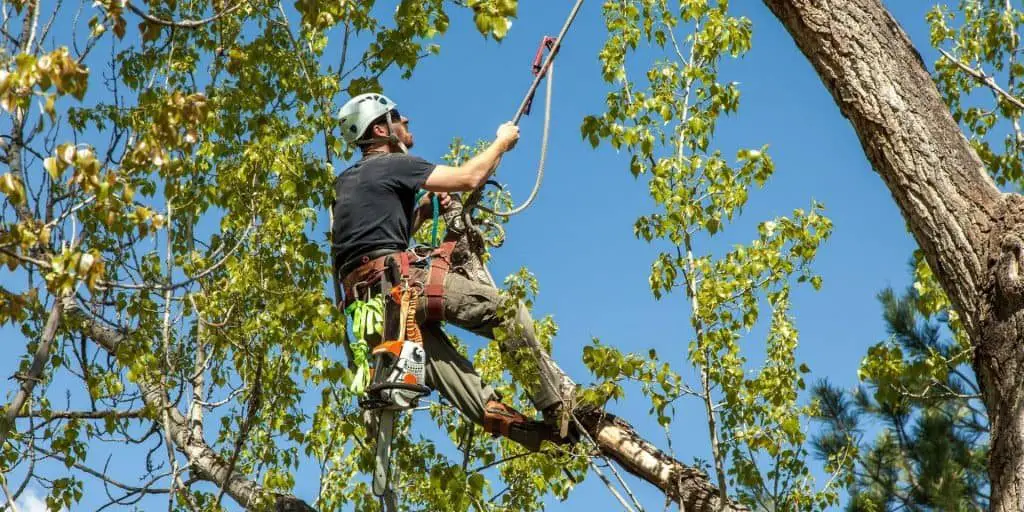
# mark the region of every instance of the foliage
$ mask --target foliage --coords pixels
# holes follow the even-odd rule
[[[295,492],[299,470],[319,469],[317,495],[308,500],[320,510],[379,510],[366,481],[373,461],[368,432],[354,399],[365,382],[366,330],[377,322],[374,303],[359,303],[345,316],[323,291],[331,269],[325,235],[315,227],[330,206],[334,161],[354,154],[334,132],[333,110],[341,97],[380,88],[385,72],[409,78],[421,60],[442,51],[435,39],[448,30],[453,10],[468,9],[481,36],[502,40],[518,13],[516,0],[402,0],[395,9],[374,1],[121,2],[110,0],[78,5],[18,0],[7,6],[0,56],[0,147],[7,170],[0,175],[0,261],[8,270],[0,290],[0,326],[20,333],[19,379],[36,387],[0,452],[5,480],[17,495],[27,484],[45,488],[50,508],[72,508],[108,484],[110,504],[218,511],[226,491],[180,449],[183,441],[228,465],[230,473],[255,485],[250,508],[270,508],[275,495]],[[743,209],[753,186],[763,187],[775,169],[765,147],[739,150],[731,160],[712,143],[719,120],[739,107],[739,87],[718,80],[722,58],[742,56],[751,46],[750,21],[729,14],[727,1],[607,0],[604,9],[608,39],[600,54],[604,79],[613,86],[606,112],[583,120],[583,138],[629,152],[632,175],[646,177],[657,211],[637,220],[635,234],[662,249],[649,277],[657,299],[682,291],[691,312],[688,357],[703,379],[695,392],[659,354],[626,354],[597,340],[582,353],[596,380],[583,394],[592,403],[624,398],[624,382],[638,382],[660,424],[670,427],[680,397],[698,396],[708,415],[719,486],[758,507],[790,510],[819,508],[836,500],[833,488],[815,490],[807,474],[804,419],[810,410],[796,401],[807,369],[794,358],[798,340],[789,305],[794,283],[822,284],[809,267],[832,227],[820,204],[759,223],[754,240],[722,250],[715,243]],[[425,411],[401,416],[396,434],[395,485],[402,509],[541,510],[546,497],[564,498],[586,474],[586,454],[551,449],[533,456],[511,443],[487,438],[442,401],[428,401]],[[962,2],[963,27],[951,28],[951,11],[939,9],[931,16],[935,44],[951,44],[954,57],[1004,73],[1008,95],[997,94],[995,111],[959,107],[978,84],[949,61],[936,66],[940,86],[1000,184],[1020,182],[1018,107],[1020,65],[1015,62],[1020,14],[991,2]],[[877,384],[877,403],[911,393],[926,394],[969,355],[951,348],[911,354],[889,346],[875,349],[863,374]],[[473,358],[480,375],[526,414],[535,412],[523,401],[523,389],[536,383],[508,378],[521,371],[498,351],[502,332]],[[66,310],[42,374],[27,378],[50,310]],[[506,316],[521,302],[529,305],[539,286],[526,269],[505,280]],[[763,328],[765,349],[759,369],[750,371],[751,355],[739,342]],[[923,283],[916,300],[922,312],[946,309],[936,287]],[[629,68],[648,45],[660,56],[634,81]],[[534,325],[546,351],[558,328],[550,317]],[[483,215],[492,246],[501,242],[500,220]],[[456,141],[447,159],[458,162],[478,150]],[[992,128],[1005,122],[1014,128],[995,150]],[[488,203],[508,207],[509,195],[500,190],[487,193]],[[343,344],[351,327],[355,360],[344,361]],[[114,451],[115,463],[100,470],[102,450]],[[675,36],[686,27],[691,33],[680,45]]]
[[[694,394],[702,400],[708,419],[718,488],[735,491],[743,503],[769,510],[814,510],[836,501],[835,489],[815,490],[810,481],[802,420],[810,411],[796,400],[807,368],[794,359],[798,336],[789,312],[792,282],[808,282],[818,289],[822,280],[809,269],[818,248],[831,232],[831,222],[821,214],[823,207],[814,201],[809,210],[796,209],[791,216],[760,222],[756,239],[716,255],[714,241],[744,208],[752,185],[763,186],[775,170],[765,148],[737,150],[734,166],[713,143],[720,117],[737,112],[740,94],[738,84],[719,82],[719,65],[723,58],[741,56],[750,48],[751,25],[748,19],[729,15],[728,2],[684,1],[676,5],[659,0],[608,0],[603,7],[609,36],[601,52],[604,79],[616,87],[608,95],[606,112],[585,118],[581,133],[596,147],[602,140],[629,153],[631,174],[648,177],[649,192],[659,211],[637,219],[635,235],[662,248],[650,271],[650,287],[656,299],[681,290],[690,311],[691,338],[687,355],[702,377],[698,392],[688,392],[668,367],[659,368],[653,352],[649,361],[597,344],[585,351],[585,362],[600,379],[605,398],[621,398],[622,392],[615,384],[620,379],[641,379],[662,425],[671,422],[663,407],[684,394]],[[757,327],[763,305],[770,307],[763,364],[752,372],[739,341]],[[641,59],[638,47],[660,50],[638,80],[630,77],[633,62]],[[689,35],[681,45],[675,32],[689,27]]]
[[[1024,83],[1024,64],[1018,61],[1024,12],[1009,2],[993,0],[960,0],[955,9],[945,4],[936,5],[927,15],[931,30],[931,44],[945,53],[934,64],[934,79],[954,118],[968,134],[972,145],[997,183],[1002,186],[1012,186],[1019,190],[1024,180],[1022,145],[1024,137],[1018,120],[1024,111]],[[986,99],[985,89],[991,94],[991,99]]]

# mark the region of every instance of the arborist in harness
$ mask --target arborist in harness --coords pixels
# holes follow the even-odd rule
[[[481,153],[458,167],[435,164],[407,153],[414,143],[407,118],[402,116],[389,98],[375,92],[352,97],[339,111],[340,128],[345,139],[360,148],[361,158],[336,177],[333,213],[332,244],[335,278],[340,280],[346,306],[356,300],[365,300],[381,291],[375,285],[387,271],[389,261],[397,264],[404,279],[423,292],[415,311],[426,355],[425,384],[445,397],[469,419],[494,436],[504,436],[535,452],[544,441],[567,445],[572,440],[561,437],[555,424],[561,412],[563,385],[547,371],[542,360],[536,363],[538,384],[527,387],[530,400],[545,419],[534,421],[502,402],[497,393],[481,379],[470,362],[458,352],[441,327],[442,320],[488,338],[495,338],[495,329],[501,326],[499,290],[469,278],[451,267],[450,253],[422,254],[410,249],[409,242],[424,215],[418,215],[430,203],[429,194],[435,194],[443,208],[451,201],[447,193],[477,190],[487,180],[503,154],[515,147],[520,131],[512,122],[499,126],[495,140]],[[512,344],[537,346],[532,317],[521,303],[511,332],[524,338],[509,340]],[[429,192],[418,205],[415,201],[420,190]],[[508,343],[501,348],[508,355]],[[381,340],[368,340],[373,345]]]

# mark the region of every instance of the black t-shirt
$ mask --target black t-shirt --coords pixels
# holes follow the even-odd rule
[[[335,181],[334,223],[332,237],[332,248],[335,264],[340,266],[354,258],[376,249],[392,249],[400,251],[408,248],[416,194],[436,165],[417,157],[399,153],[388,153],[360,160],[340,174]]]

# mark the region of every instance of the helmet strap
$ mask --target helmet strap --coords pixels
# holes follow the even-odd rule
[[[385,142],[398,148],[401,153],[408,154],[408,149],[395,133],[393,122],[391,119],[390,114],[387,114],[387,119],[388,135],[385,137],[375,137],[364,139],[359,142],[368,143],[374,143]]]
[[[395,130],[393,125],[393,121],[389,112],[387,115],[387,124],[389,132],[388,138],[390,142],[398,147],[400,151],[404,154],[408,154],[408,149],[400,139],[395,134]]]

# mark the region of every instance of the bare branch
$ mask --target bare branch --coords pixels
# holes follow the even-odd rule
[[[18,44],[19,40],[12,35],[7,31],[5,27],[0,27],[0,34],[1,34],[7,38],[7,40],[13,44]]]
[[[53,23],[57,18],[63,3],[63,0],[57,0],[56,4],[52,11],[50,17],[45,24],[40,36],[40,44],[48,36]]]
[[[268,492],[254,481],[237,475],[227,479],[228,470],[226,462],[215,452],[209,446],[204,439],[193,436],[186,417],[176,407],[167,409],[169,436],[179,451],[185,454],[193,471],[193,476],[219,484],[226,482],[226,494],[243,506],[255,501],[258,495]],[[125,337],[121,334],[89,318],[76,310],[66,312],[77,320],[82,321],[85,332],[103,348],[113,355]],[[160,407],[163,403],[161,397],[165,393],[161,386],[152,384],[160,381],[142,377],[137,380],[144,402],[151,407]],[[274,494],[277,510],[285,510],[299,512],[312,512],[314,509],[300,499],[291,494]]]
[[[38,23],[39,0],[31,0],[28,5],[28,10],[24,19],[23,24],[21,38],[19,45],[21,53],[31,53],[31,48],[34,42]]]
[[[120,419],[124,419],[145,418],[144,409],[134,409],[132,410],[109,410],[87,411],[53,411],[45,412],[40,410],[23,412],[18,414],[16,418],[40,418],[49,421],[64,419],[105,419],[109,418]]]
[[[7,499],[7,505],[11,508],[12,512],[18,512],[18,509],[15,503],[15,499],[9,489],[7,483],[6,478],[0,475],[0,484],[2,484],[2,488],[5,495]]]
[[[63,309],[63,297],[58,297],[52,307],[43,332],[30,369],[28,374],[21,379],[21,388],[11,403],[5,410],[3,423],[0,427],[0,446],[6,442],[9,434],[13,427],[15,418],[32,392],[37,382],[39,382],[45,366],[49,359],[50,350],[58,327]]]
[[[229,257],[236,253],[243,243],[247,239],[255,224],[254,220],[248,226],[234,246],[218,261],[194,276],[181,282],[168,285],[165,289],[170,290],[180,288],[199,280],[208,275],[221,266],[227,261]],[[214,253],[215,256],[223,247],[223,246]]]
[[[111,485],[133,493],[152,494],[167,494],[171,490],[160,488],[150,488],[151,485],[161,478],[168,476],[167,474],[159,475],[153,479],[143,487],[137,487],[128,485],[115,480],[111,478],[104,473],[96,470],[75,461],[72,466],[86,473],[98,478]],[[37,447],[37,450],[42,453],[47,457],[56,459],[62,462],[67,462],[67,458],[60,454],[56,453]]]
[[[988,75],[981,70],[973,68],[957,59],[940,47],[939,51],[946,59],[950,61],[963,71],[991,89],[994,92],[1018,108],[1024,110],[1024,102],[1007,92],[997,84],[994,78]]]
[[[208,18],[197,20],[182,20],[178,21],[162,19],[149,14],[135,6],[131,2],[127,3],[127,7],[135,14],[150,22],[164,26],[189,29],[196,28],[208,24],[234,12],[246,4],[248,2],[242,1]]]
[[[240,428],[231,457],[228,463],[227,474],[217,495],[216,502],[216,506],[219,507],[226,488],[226,484],[230,480],[233,473],[242,448],[247,439],[256,419],[258,412],[262,405],[262,371],[264,358],[260,357],[257,363],[255,375],[253,379],[253,388],[250,394],[249,401],[247,405],[247,414]]]
[[[188,415],[189,421],[195,434],[201,436],[203,423],[203,409],[200,403],[204,398],[204,374],[209,359],[206,355],[204,337],[206,325],[203,320],[193,295],[189,295],[189,299],[197,317],[196,351],[195,362],[196,369],[189,379],[192,386],[192,399]]]

